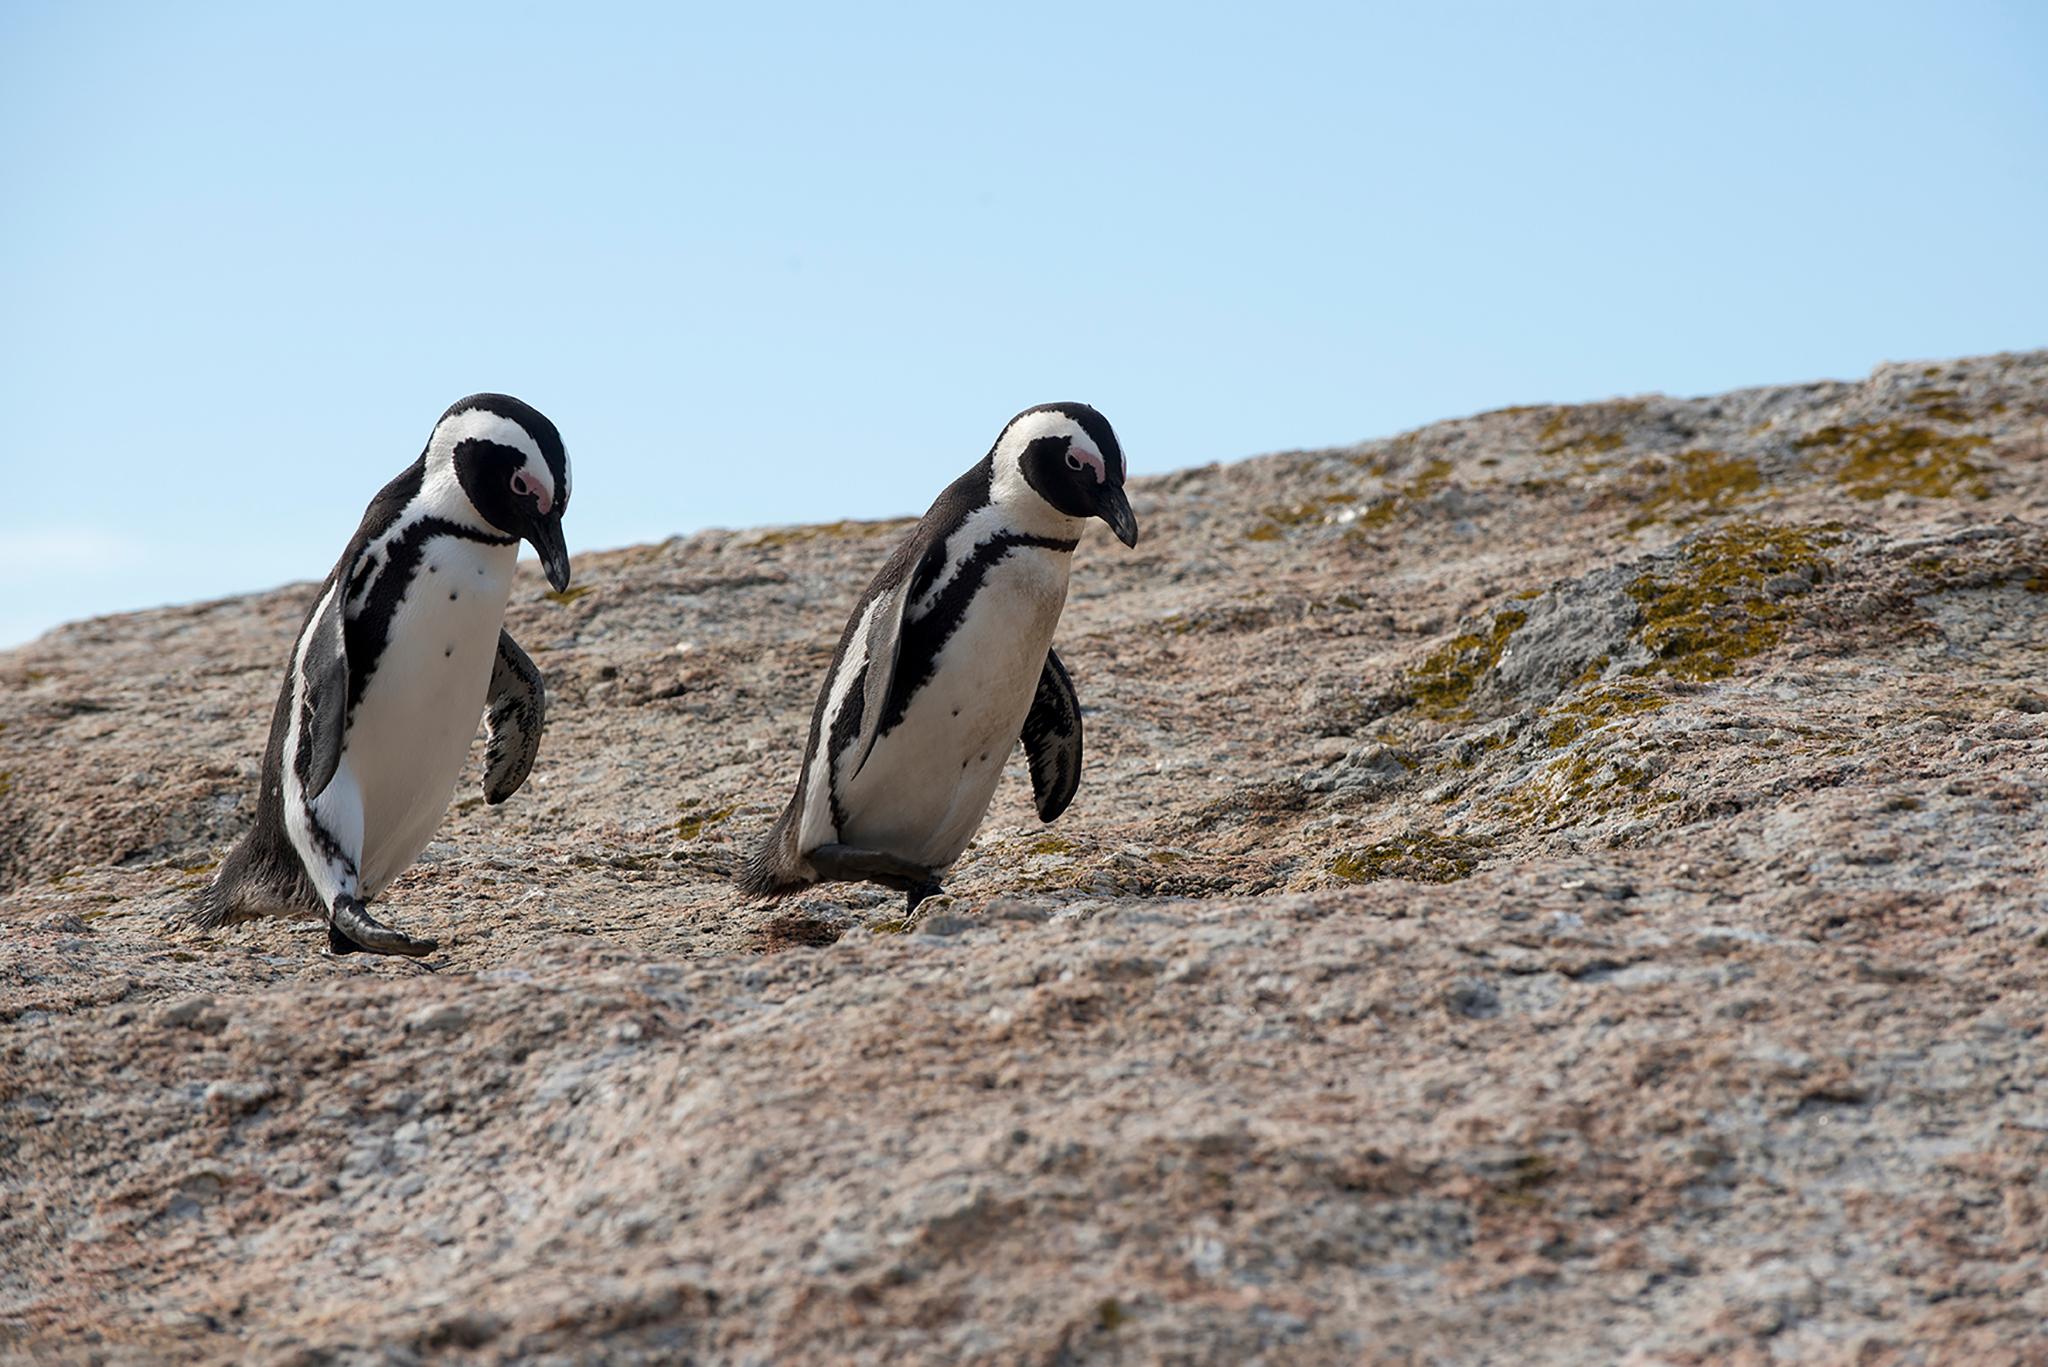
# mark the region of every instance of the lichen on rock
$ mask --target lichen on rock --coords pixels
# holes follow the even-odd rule
[[[1828,571],[1826,548],[1840,540],[1839,528],[1831,524],[1802,527],[1751,521],[1732,524],[1694,538],[1681,549],[1674,563],[1649,570],[1629,584],[1628,593],[1643,613],[1639,639],[1651,657],[1650,668],[1681,680],[1702,681],[1731,675],[1740,661],[1776,646],[1793,611],[1774,590],[1800,592],[1819,582]]]
[[[1853,498],[1873,501],[1895,492],[1924,498],[1989,497],[1988,470],[1974,455],[1991,445],[1988,437],[1976,434],[1946,434],[1921,426],[1889,421],[1826,426],[1794,443],[1799,449],[1824,451],[1840,457],[1833,476]]]
[[[1493,844],[1487,838],[1471,835],[1455,835],[1425,830],[1391,837],[1339,853],[1330,864],[1330,875],[1345,882],[1368,882],[1391,878],[1430,883],[1448,883],[1471,877]]]

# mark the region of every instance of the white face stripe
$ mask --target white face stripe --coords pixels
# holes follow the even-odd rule
[[[550,503],[559,502],[561,493],[566,493],[566,458],[564,491],[557,491],[552,471],[538,445],[524,427],[510,419],[484,409],[469,409],[445,420],[436,427],[428,449],[429,479],[434,477],[437,466],[442,467],[453,477],[453,452],[465,440],[486,440],[518,451],[526,458],[521,469],[546,492]]]

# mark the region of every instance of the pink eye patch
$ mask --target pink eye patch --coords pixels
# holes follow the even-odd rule
[[[1078,470],[1084,468],[1092,471],[1098,484],[1106,481],[1106,471],[1102,456],[1097,452],[1070,445],[1067,455],[1067,460],[1071,468]]]
[[[511,488],[516,495],[535,497],[539,512],[545,517],[551,510],[552,500],[546,491],[538,482],[530,480],[523,471],[514,474],[511,481]]]

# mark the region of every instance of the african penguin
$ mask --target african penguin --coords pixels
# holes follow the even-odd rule
[[[1065,600],[1072,554],[1088,519],[1101,518],[1128,548],[1137,545],[1138,527],[1124,491],[1125,462],[1105,417],[1083,403],[1058,403],[1029,408],[1010,420],[987,455],[946,489],[876,575],[850,616],[818,698],[794,797],[735,880],[750,895],[781,896],[822,880],[867,880],[905,891],[911,908],[932,893],[981,825],[1007,757],[1020,738],[1025,746],[1038,814],[1049,823],[1064,811],[1079,785],[1082,751],[1081,716],[1067,671],[1050,644]]]
[[[316,594],[294,644],[271,724],[253,829],[236,845],[192,908],[198,924],[208,928],[267,914],[318,914],[327,920],[330,951],[426,956],[438,946],[381,924],[364,906],[416,859],[442,820],[482,715],[489,735],[482,794],[492,805],[508,799],[524,783],[539,746],[544,707],[543,679],[502,625],[522,538],[534,547],[549,583],[559,592],[569,584],[570,564],[560,524],[571,494],[568,458],[554,423],[518,398],[487,393],[463,398],[441,415],[420,458],[378,492],[339,560]]]

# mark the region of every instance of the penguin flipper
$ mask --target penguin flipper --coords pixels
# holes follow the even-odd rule
[[[494,805],[504,802],[524,784],[538,751],[545,710],[545,691],[541,672],[508,633],[501,628],[485,714],[487,745],[482,790],[487,803]]]
[[[880,726],[892,686],[900,648],[905,607],[910,597],[908,583],[893,587],[874,610],[865,643],[867,661],[862,685],[863,707],[859,732],[856,739],[849,778],[858,776],[879,737]]]
[[[1033,786],[1035,806],[1043,822],[1051,823],[1065,811],[1078,789],[1082,764],[1082,724],[1080,711],[1069,675],[1057,653],[1049,649],[1034,697],[1021,732]]]
[[[300,667],[306,683],[306,699],[310,712],[308,736],[311,763],[304,791],[309,802],[326,791],[339,765],[348,706],[349,671],[344,624],[344,575],[337,576],[333,587],[317,612],[306,640]]]

